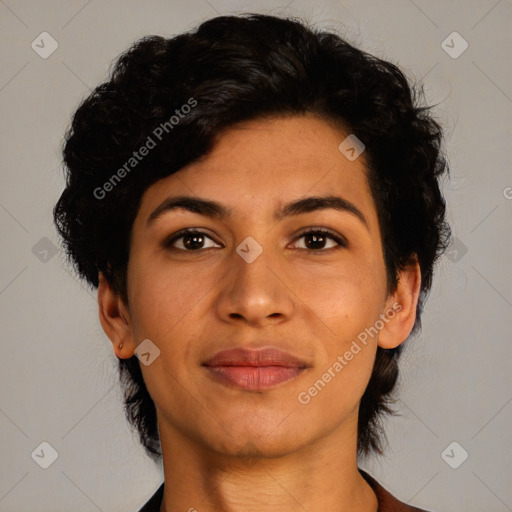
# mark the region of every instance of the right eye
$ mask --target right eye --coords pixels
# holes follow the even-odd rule
[[[163,246],[166,248],[176,249],[188,252],[196,252],[202,249],[208,249],[215,246],[204,247],[205,240],[209,240],[217,244],[213,239],[204,232],[196,229],[188,228],[186,229],[174,234],[163,242]],[[179,246],[174,245],[179,241]]]

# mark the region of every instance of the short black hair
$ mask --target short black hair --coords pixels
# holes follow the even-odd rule
[[[445,217],[445,202],[440,189],[440,179],[449,169],[442,147],[443,129],[430,113],[432,107],[422,104],[424,86],[411,85],[398,66],[352,46],[339,35],[316,29],[302,20],[258,14],[245,14],[237,16],[221,16],[205,21],[194,30],[169,38],[150,35],[139,40],[118,58],[107,81],[96,87],[77,109],[62,145],[67,184],[54,209],[54,220],[70,261],[91,286],[98,287],[100,271],[128,305],[126,274],[132,226],[146,188],[208,153],[222,130],[246,120],[311,113],[341,126],[364,143],[370,188],[377,207],[389,292],[396,290],[398,271],[417,257],[421,271],[421,288],[412,335],[420,328],[424,301],[431,287],[434,264],[450,242],[451,232]],[[404,344],[389,350],[378,347],[372,375],[360,403],[357,440],[358,454],[382,453],[382,413],[392,414],[393,392],[398,376],[398,360]],[[120,376],[124,391],[125,412],[130,423],[138,430],[142,444],[154,459],[161,455],[155,407],[145,385],[137,357],[119,360]],[[149,144],[149,139],[156,143],[143,158],[135,158],[133,152]]]

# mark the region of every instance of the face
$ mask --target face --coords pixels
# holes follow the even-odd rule
[[[150,353],[157,347],[160,353],[149,365],[141,364],[144,380],[156,406],[160,431],[171,437],[184,436],[219,453],[238,454],[251,447],[272,457],[312,444],[338,430],[356,434],[358,406],[370,377],[380,335],[369,335],[366,329],[384,324],[378,331],[387,333],[398,315],[393,297],[386,295],[386,273],[376,209],[367,181],[364,153],[351,162],[337,147],[350,134],[311,115],[248,121],[224,132],[208,156],[155,183],[144,194],[133,227],[128,270],[128,306],[124,311],[127,322],[123,356],[129,357],[143,340],[151,340]],[[217,208],[192,208],[171,206],[178,195],[218,203]],[[250,350],[234,357],[232,353],[211,362],[218,352],[240,348]]]

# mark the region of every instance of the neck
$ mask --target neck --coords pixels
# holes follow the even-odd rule
[[[254,444],[247,444],[244,451],[228,455],[199,444],[173,428],[162,424],[160,432],[162,446],[165,486],[161,512],[224,512],[284,510],[291,512],[318,512],[327,510],[335,512],[377,512],[378,506],[376,495],[357,469],[356,431],[351,431],[350,442],[347,442],[347,432],[340,428],[329,436],[316,441],[291,453],[277,455]]]

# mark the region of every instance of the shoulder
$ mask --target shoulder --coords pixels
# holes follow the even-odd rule
[[[363,470],[359,468],[359,471],[376,494],[379,505],[378,512],[429,512],[429,511],[412,506],[402,502],[397,499],[388,491],[383,487],[371,476]]]

